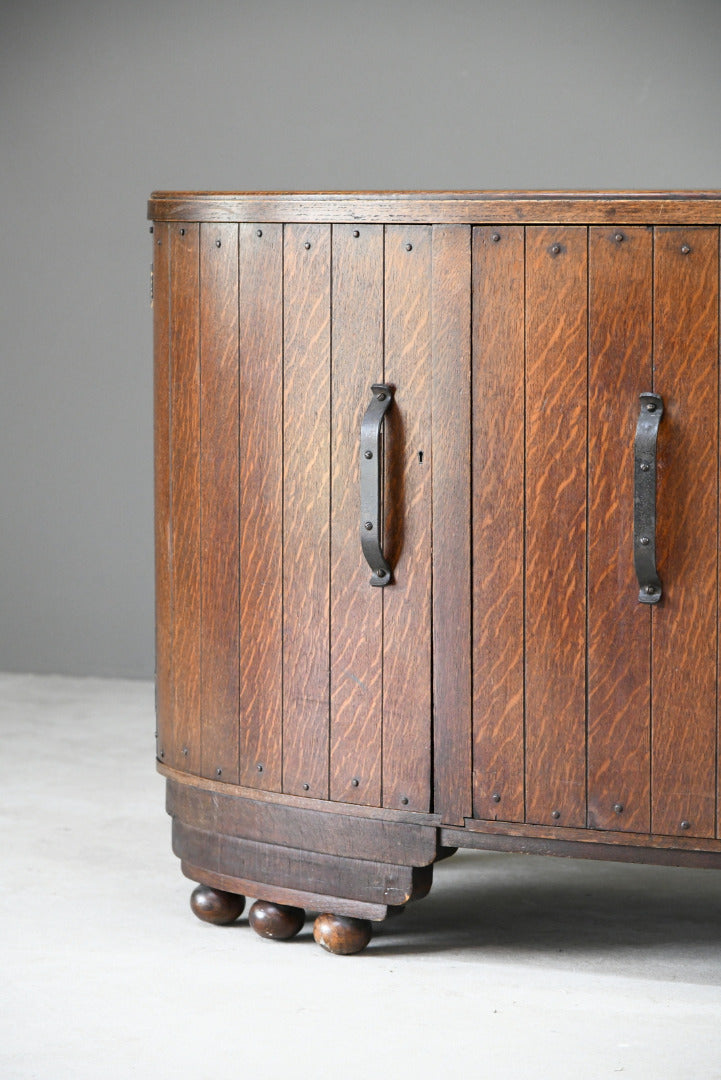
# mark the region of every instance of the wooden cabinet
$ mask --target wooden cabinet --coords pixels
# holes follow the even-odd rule
[[[433,862],[460,846],[721,866],[718,802],[719,490],[719,233],[721,192],[680,194],[384,193],[287,195],[155,193],[150,200],[154,253],[158,761],[167,782],[175,848],[187,875],[202,884],[193,903],[202,918],[235,917],[241,893],[258,898],[250,920],[268,936],[290,934],[305,907],[327,914],[316,935],[335,951],[363,947],[367,924],[428,891]],[[378,520],[361,520],[361,425],[376,384],[388,387],[393,401],[382,423]],[[379,530],[393,580],[374,588],[361,546],[362,529]],[[658,400],[652,453],[641,453],[641,417]],[[654,557],[663,596],[645,595],[641,570]]]

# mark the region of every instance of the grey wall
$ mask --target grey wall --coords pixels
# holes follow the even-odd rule
[[[151,319],[148,304],[149,237],[143,215],[151,188],[230,189],[721,187],[721,3],[716,0],[442,0],[252,0],[154,3],[150,0],[5,0],[0,9],[0,170],[2,198],[0,444],[0,669],[85,674],[148,676],[153,668],[152,612]]]

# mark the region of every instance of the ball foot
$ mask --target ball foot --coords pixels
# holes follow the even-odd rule
[[[245,908],[245,896],[219,890],[203,885],[198,885],[192,892],[190,900],[191,909],[197,917],[203,921],[218,925],[229,925],[239,918]]]
[[[338,955],[348,955],[361,952],[368,944],[372,935],[372,924],[367,920],[329,914],[321,914],[316,919],[314,925],[314,938],[317,943],[327,950]]]
[[[249,923],[258,935],[265,938],[276,940],[287,940],[296,936],[301,930],[305,921],[305,911],[301,908],[272,903],[268,901],[258,900],[252,906],[249,913]]]

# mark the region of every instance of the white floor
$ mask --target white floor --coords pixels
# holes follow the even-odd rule
[[[228,929],[201,924],[188,910],[188,883],[171,854],[162,780],[154,773],[153,692],[150,683],[0,675],[0,802],[2,826],[2,912],[0,916],[0,1079],[115,1080],[119,1078],[353,1080],[476,1077],[491,1080],[593,1080],[620,1075],[647,1080],[710,1080],[721,1077],[721,873],[463,852],[439,866],[431,896],[378,930],[368,950],[358,957],[332,957],[313,944],[310,921],[296,942],[280,944],[259,940],[243,920]]]

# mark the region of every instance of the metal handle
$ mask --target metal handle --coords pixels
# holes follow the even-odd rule
[[[656,569],[656,453],[658,429],[664,410],[662,396],[649,392],[640,393],[640,412],[636,429],[634,471],[634,561],[639,587],[639,603],[657,604],[662,595],[662,585]]]
[[[384,587],[392,581],[392,570],[382,552],[381,543],[382,522],[381,516],[381,427],[385,416],[393,402],[393,388],[386,384],[372,384],[371,389],[373,395],[362,420],[360,438],[360,502],[361,510],[360,533],[362,552],[373,572],[370,583],[374,587]]]

